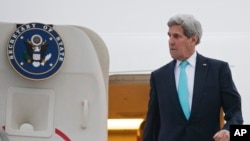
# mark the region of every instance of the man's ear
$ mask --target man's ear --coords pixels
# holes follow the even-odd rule
[[[197,35],[193,35],[191,38],[192,44],[196,45],[198,41],[198,36]]]

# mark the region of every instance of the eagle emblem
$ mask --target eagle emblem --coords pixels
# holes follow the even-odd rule
[[[12,68],[21,76],[30,80],[44,80],[49,78],[55,75],[60,69],[64,61],[65,52],[64,44],[61,37],[59,35],[54,29],[53,26],[40,23],[29,23],[18,26],[15,32],[11,36],[7,48],[7,54],[9,62]]]
[[[24,59],[27,63],[31,63],[34,67],[44,66],[47,61],[51,58],[52,54],[50,53],[46,54],[46,51],[49,45],[48,44],[45,40],[44,42],[42,38],[40,35],[36,34],[31,37],[31,40],[27,39],[27,41],[25,41],[26,51],[23,55]]]

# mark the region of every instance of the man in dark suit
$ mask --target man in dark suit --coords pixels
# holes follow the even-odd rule
[[[229,128],[231,124],[242,124],[243,122],[241,106],[241,97],[237,90],[233,81],[231,71],[227,62],[205,57],[198,53],[195,48],[198,43],[199,45],[202,34],[202,28],[200,22],[195,19],[192,15],[184,15],[186,14],[173,16],[168,22],[169,32],[168,30],[169,42],[169,47],[170,53],[173,59],[172,61],[151,73],[150,86],[151,84],[150,95],[150,99],[148,105],[148,109],[144,131],[143,141],[229,141],[230,137]],[[179,85],[180,71],[180,65],[183,61],[187,61],[187,65],[185,69],[187,80],[187,101],[188,105],[182,107],[182,102],[178,86]],[[226,122],[222,129],[220,127],[220,111],[223,107],[224,114],[224,118]],[[185,116],[187,110],[188,115]]]

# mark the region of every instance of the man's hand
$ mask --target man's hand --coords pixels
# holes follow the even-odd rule
[[[219,131],[213,136],[213,139],[216,141],[230,141],[230,132],[227,130],[223,129]]]

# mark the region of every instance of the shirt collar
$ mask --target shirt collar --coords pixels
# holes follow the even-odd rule
[[[190,66],[195,67],[196,62],[197,52],[195,51],[186,61],[188,62]],[[182,61],[178,60],[177,61],[176,66],[179,66]]]

